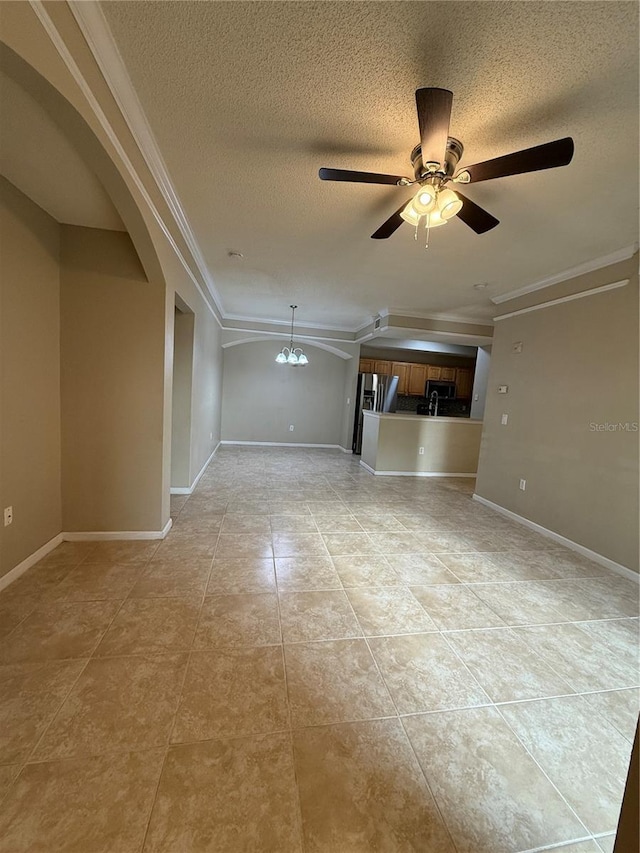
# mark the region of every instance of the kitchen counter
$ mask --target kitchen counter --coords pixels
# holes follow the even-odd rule
[[[361,463],[366,469],[375,474],[406,476],[452,476],[475,477],[477,470],[483,420],[461,417],[425,416],[410,412],[394,413],[383,413],[364,411]]]
[[[420,415],[414,412],[381,413],[377,412],[371,412],[365,411],[364,414],[370,416],[382,419],[408,419],[412,420],[419,419],[423,419],[434,420],[440,422],[455,422],[457,423],[461,421],[472,424],[481,424],[484,422],[480,419],[474,419],[463,416]]]

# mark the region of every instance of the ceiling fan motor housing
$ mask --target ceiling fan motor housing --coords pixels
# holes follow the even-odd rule
[[[423,162],[422,155],[421,145],[417,145],[411,153],[411,162],[414,170],[414,174],[416,181],[421,181],[433,174],[450,178],[454,173],[458,163],[462,156],[464,147],[461,141],[453,137],[448,137],[447,141],[444,164],[438,163],[435,170],[427,168]]]

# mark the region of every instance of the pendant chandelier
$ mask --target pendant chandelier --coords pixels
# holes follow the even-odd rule
[[[293,338],[294,320],[294,316],[297,305],[290,305],[292,311],[290,346],[284,346],[280,353],[276,356],[275,361],[279,364],[288,364],[294,366],[304,366],[309,363],[308,358],[300,347],[294,347]]]

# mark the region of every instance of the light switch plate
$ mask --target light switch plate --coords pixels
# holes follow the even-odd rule
[[[497,390],[499,394],[507,394],[508,392],[508,385],[499,385]]]
[[[512,346],[512,352],[515,353],[522,353],[523,347],[523,343],[524,342],[520,341],[519,342],[515,342]]]
[[[508,421],[508,414],[504,413],[503,413],[501,417],[501,424],[503,425],[507,425]]]

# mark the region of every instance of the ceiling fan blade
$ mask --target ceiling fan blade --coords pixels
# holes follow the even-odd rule
[[[460,193],[456,187],[455,193],[463,203],[463,205],[457,216],[467,225],[478,234],[482,234],[490,230],[499,224],[499,220],[493,216],[481,207]]]
[[[443,163],[446,151],[452,105],[453,94],[449,90],[437,88],[419,88],[415,93],[420,133],[422,159],[423,163],[432,162]]]
[[[574,152],[574,143],[572,137],[567,137],[555,141],[536,146],[467,167],[463,170],[469,173],[471,182],[477,182],[496,178],[548,169],[563,166],[570,163]]]
[[[404,221],[401,217],[400,214],[407,205],[407,201],[405,200],[395,213],[394,213],[371,235],[371,239],[385,239],[389,237],[402,225]]]
[[[348,170],[337,169],[321,168],[319,171],[319,176],[321,180],[349,182],[369,183],[376,184],[398,185],[404,176],[399,176]]]

